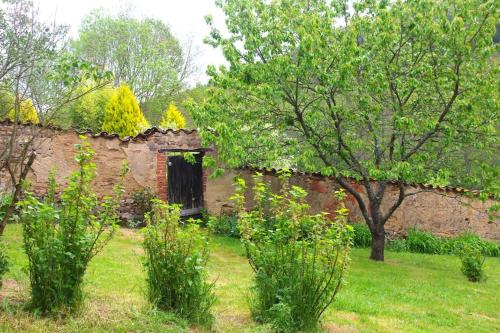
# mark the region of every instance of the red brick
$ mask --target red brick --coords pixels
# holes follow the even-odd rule
[[[157,183],[157,187],[158,197],[162,200],[166,201],[168,200],[167,189],[167,174],[166,170],[167,160],[165,153],[162,153],[158,152],[156,158],[157,156],[157,167],[156,171]]]

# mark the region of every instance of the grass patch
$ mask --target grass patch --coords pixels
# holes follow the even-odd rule
[[[352,254],[352,264],[347,277],[348,284],[342,289],[332,307],[327,312],[323,325],[327,332],[495,332],[500,326],[500,258],[487,258],[485,264],[487,280],[480,284],[469,283],[460,271],[460,260],[454,256],[444,255],[432,255],[386,251],[386,261],[382,263],[374,262],[368,259],[369,249],[353,249]],[[186,332],[193,331],[187,324],[171,315],[152,310],[148,305],[145,296],[145,278],[141,263],[141,236],[139,232],[127,229],[119,229],[117,235],[89,266],[84,290],[87,295],[84,307],[78,315],[62,319],[38,318],[23,310],[23,304],[29,296],[27,278],[23,268],[27,265],[22,246],[21,225],[7,225],[4,239],[12,266],[0,295],[0,332]],[[214,331],[219,332],[270,332],[266,327],[258,326],[252,322],[246,300],[248,288],[251,284],[251,272],[238,239],[219,236],[211,238],[212,255],[209,264],[210,280],[216,280],[215,294],[219,297],[214,309],[215,320]]]

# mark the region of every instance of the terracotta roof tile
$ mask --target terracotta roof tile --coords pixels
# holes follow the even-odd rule
[[[424,189],[432,189],[436,190],[454,192],[463,194],[464,193],[470,193],[476,196],[481,195],[481,191],[472,189],[467,189],[459,187],[447,186],[435,186],[431,184],[417,183],[405,183],[405,185],[419,188]],[[237,169],[247,170],[255,172],[259,172],[271,174],[275,174],[285,169],[267,168],[262,168],[251,166],[244,166]],[[316,177],[322,177],[331,179],[335,179],[332,177],[323,176],[320,172],[307,172],[291,169],[291,173],[294,175],[300,175]],[[392,184],[397,184],[397,182],[393,181],[388,181]],[[351,181],[357,181],[353,178],[350,178]],[[377,181],[374,178],[373,181]],[[490,198],[494,198],[491,195]]]
[[[155,126],[147,129],[140,133],[135,136],[127,136],[122,138],[121,139],[117,133],[109,133],[104,131],[96,133],[89,129],[81,130],[71,129],[64,129],[60,127],[49,125],[34,124],[30,122],[25,123],[18,123],[19,125],[26,126],[34,126],[42,128],[46,128],[51,130],[65,132],[72,131],[84,135],[89,135],[94,138],[102,137],[103,138],[113,139],[117,139],[123,142],[127,142],[136,140],[141,139],[146,139],[150,136],[156,134],[154,133],[166,134],[170,132],[177,134],[178,133],[191,134],[197,132],[197,129],[163,129]],[[9,119],[4,119],[6,120],[0,121],[0,125],[5,125],[9,126],[15,123]]]
[[[87,134],[94,138],[103,137],[101,138],[117,139],[123,142],[126,142],[138,140],[143,140],[156,133],[165,134],[171,132],[176,134],[179,133],[189,134],[198,133],[197,129],[163,129],[155,126],[147,129],[135,136],[129,136],[120,138],[118,134],[114,133],[101,132],[97,133],[92,132],[90,129],[83,130],[65,129],[51,125],[46,125],[27,123],[23,123],[22,126],[34,126],[46,128],[57,131],[73,131],[79,134],[85,135]],[[434,189],[444,191],[450,191],[458,193],[470,193],[474,195],[478,195],[482,192],[478,190],[471,190],[458,187],[447,186],[443,187],[420,183],[419,184],[405,183],[405,185],[417,187],[425,189]],[[280,169],[270,168],[262,168],[249,166],[238,168],[246,170],[275,174],[283,170]],[[320,172],[307,172],[296,170],[290,170],[293,174],[319,177],[323,177]],[[0,122],[0,125],[11,125],[14,123],[10,119],[6,119]],[[395,180],[390,183],[396,184]],[[325,177],[329,179],[333,177]],[[354,181],[356,180],[352,179],[350,180]]]

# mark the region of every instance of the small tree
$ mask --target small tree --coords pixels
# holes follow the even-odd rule
[[[54,120],[54,123],[63,127],[69,127],[77,129],[89,129],[96,133],[101,131],[103,125],[106,106],[116,91],[110,86],[106,86],[85,95],[71,103],[61,110]],[[87,86],[82,86],[79,90],[83,92],[89,90]]]
[[[157,114],[161,113],[166,101],[170,101],[179,94],[189,74],[193,71],[192,60],[192,55],[189,48],[179,42],[172,33],[168,25],[160,20],[148,18],[144,19],[135,19],[132,12],[125,12],[109,14],[101,10],[96,10],[83,17],[77,39],[72,41],[72,45],[77,55],[113,72],[116,86],[125,83],[129,85],[143,108],[148,101],[159,101],[152,113]]]
[[[92,258],[100,252],[113,235],[118,221],[117,210],[123,190],[123,178],[127,170],[126,164],[122,167],[120,180],[115,187],[112,195],[99,199],[92,189],[92,181],[95,177],[95,164],[91,163],[94,154],[87,141],[77,145],[77,154],[75,159],[80,169],[71,175],[68,186],[63,190],[59,199],[56,194],[57,185],[52,174],[49,180],[49,190],[43,199],[39,199],[30,192],[26,192],[26,198],[19,203],[20,211],[20,220],[23,224],[23,235],[24,247],[28,260],[28,271],[31,288],[31,306],[43,314],[76,309],[81,305],[83,298],[83,279],[88,265]]]
[[[458,243],[455,247],[455,252],[461,261],[461,271],[465,277],[466,276],[469,281],[474,282],[480,282],[486,278],[484,272],[483,266],[486,258],[485,252],[480,242],[467,242],[463,241]]]
[[[199,230],[199,226],[192,221],[188,221],[184,227],[180,222],[180,207],[175,205],[169,206],[160,200],[154,199],[152,212],[146,216],[147,226],[144,231],[145,236],[143,245],[146,255],[144,264],[147,275],[147,293],[149,301],[161,310],[171,311],[192,322],[208,326],[212,324],[213,319],[211,309],[215,301],[213,290],[214,285],[206,282],[207,275],[206,268],[208,257],[208,245],[206,237]]]
[[[109,101],[106,107],[102,129],[104,131],[111,133],[116,133],[120,135],[120,137],[130,136],[134,136],[146,129],[149,125],[143,114],[135,97],[132,91],[126,84],[122,84],[115,92]]]
[[[112,73],[102,71],[91,64],[66,53],[64,40],[67,31],[66,27],[41,21],[37,10],[29,0],[14,0],[1,3],[0,12],[0,119],[7,116],[15,120],[7,130],[9,138],[0,142],[0,174],[4,175],[2,189],[8,194],[9,202],[0,222],[0,236],[15,211],[16,205],[22,193],[22,184],[27,177],[36,157],[36,151],[50,135],[51,130],[34,124],[20,123],[24,118],[33,123],[36,119],[31,106],[35,108],[38,120],[42,125],[50,124],[55,115],[66,105],[95,89],[108,83]],[[80,89],[83,83],[87,83],[92,82],[86,89]]]
[[[283,185],[280,193],[274,194],[262,181],[262,174],[256,174],[254,178],[254,197],[255,207],[248,211],[244,208],[246,184],[242,178],[236,180],[236,206],[239,211],[239,229],[248,260],[255,273],[251,307],[254,318],[260,322],[270,323],[280,332],[309,331],[317,329],[321,316],[334,300],[344,280],[344,275],[348,265],[353,231],[351,226],[347,224],[347,209],[341,204],[335,213],[335,221],[331,221],[323,214],[309,215],[310,206],[305,202],[307,192],[296,186],[289,186],[287,176],[281,177]],[[345,196],[342,191],[335,194],[340,203]]]
[[[169,106],[160,122],[160,127],[165,128],[181,129],[185,127],[186,121],[183,115],[182,114],[175,105],[176,104],[171,103]]]
[[[218,157],[232,167],[253,164],[268,167],[293,167],[301,170],[319,172],[333,177],[355,200],[372,236],[371,259],[384,260],[385,224],[406,198],[416,193],[407,191],[406,183],[448,184],[464,168],[456,157],[468,149],[498,151],[498,58],[493,58],[495,25],[498,21],[498,6],[496,1],[472,0],[441,0],[391,1],[381,0],[337,1],[317,0],[224,0],[217,2],[225,13],[229,34],[223,34],[214,28],[207,42],[221,49],[229,65],[208,70],[211,86],[206,101],[192,110],[193,118],[198,125],[210,129],[203,132],[202,137],[218,145]],[[498,177],[493,177],[493,182],[483,182],[495,195],[499,196]],[[397,196],[389,195],[391,186],[396,188]],[[361,186],[354,186],[353,179]]]

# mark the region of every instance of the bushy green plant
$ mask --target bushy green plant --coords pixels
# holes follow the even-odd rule
[[[69,179],[69,184],[61,193],[60,198],[56,198],[57,185],[53,176],[49,177],[49,190],[42,200],[27,191],[24,200],[19,203],[20,211],[20,220],[23,224],[23,235],[24,247],[28,260],[28,271],[31,289],[31,305],[33,309],[44,314],[77,310],[83,299],[83,278],[90,260],[100,252],[113,235],[118,217],[116,212],[123,189],[123,177],[127,170],[126,164],[122,167],[120,180],[114,189],[113,195],[99,199],[92,189],[91,183],[95,176],[95,164],[91,162],[94,155],[88,142],[76,145],[77,153],[75,159],[79,168]]]
[[[458,236],[449,238],[436,236],[429,232],[422,231],[414,228],[409,230],[407,238],[401,238],[390,240],[387,244],[387,248],[394,251],[404,251],[418,253],[455,255],[465,243],[480,249],[482,253],[486,256],[496,257],[500,256],[500,244],[482,239],[479,235],[468,232]]]
[[[133,136],[148,128],[149,124],[145,118],[135,97],[128,85],[122,84],[111,97],[108,102],[105,109],[102,127],[102,131],[105,131],[109,133],[117,133],[120,137]]]
[[[176,205],[168,205],[162,201],[154,199],[152,212],[146,215],[147,226],[144,230],[144,241],[143,246],[146,254],[144,264],[147,276],[147,294],[149,301],[161,310],[171,311],[191,322],[206,326],[211,326],[213,319],[211,309],[215,301],[215,297],[213,293],[213,284],[207,282],[207,275],[206,268],[208,257],[208,247],[207,238],[200,232],[199,227],[193,220],[187,221],[183,227],[180,223],[180,207]]]
[[[20,100],[17,108],[15,105],[15,98],[16,97],[12,96],[13,98],[11,106],[12,106],[7,115],[7,116],[11,121],[15,121],[23,123],[27,123],[30,122],[34,124],[39,124],[39,118],[35,108],[31,100],[30,99],[24,100]]]
[[[3,275],[8,271],[9,267],[9,263],[4,245],[3,245],[0,240],[0,288],[2,287],[2,283]]]
[[[484,251],[485,255],[493,257],[500,257],[500,244],[494,242],[486,241],[483,240],[484,244]]]
[[[200,211],[199,215],[199,219],[200,225],[204,227],[208,226],[208,223],[211,216],[206,208],[201,208]]]
[[[459,251],[463,244],[469,244],[469,245],[480,249],[483,254],[487,256],[496,257],[500,256],[500,245],[494,242],[483,240],[479,235],[472,233],[468,232],[458,236],[448,239],[444,246],[445,251],[444,252],[448,254],[454,254]]]
[[[261,174],[255,174],[254,182],[255,207],[249,211],[245,211],[245,180],[236,178],[236,193],[234,197],[238,214],[241,237],[249,263],[255,273],[250,306],[255,321],[272,324],[277,331],[284,332],[313,330],[317,328],[323,313],[334,300],[342,284],[348,264],[353,232],[351,226],[347,224],[347,209],[342,206],[336,211],[335,221],[329,220],[324,214],[310,215],[310,207],[305,200],[307,193],[301,187],[289,186],[286,174],[281,176],[282,186],[280,193],[275,194],[271,192],[270,187],[263,183]],[[346,194],[342,192],[336,192],[340,203]]]
[[[57,115],[56,123],[76,129],[89,129],[96,133],[100,132],[104,119],[104,115],[107,104],[115,92],[112,86],[106,86],[96,90],[92,91],[91,90],[92,84],[91,87],[84,85],[78,88],[78,93],[90,92],[86,94],[74,101],[66,105]]]
[[[238,226],[238,217],[234,215],[222,215],[218,216],[210,216],[207,225],[209,230],[214,234],[219,235],[223,235],[231,237],[240,237]]]
[[[138,213],[140,214],[141,222],[144,222],[146,214],[152,210],[152,201],[156,196],[151,189],[147,188],[142,189],[144,190],[137,191],[132,194],[132,198],[134,202],[138,209]]]
[[[353,245],[354,247],[363,248],[367,248],[371,246],[371,239],[372,237],[369,229],[365,222],[359,222],[352,224],[352,225],[354,233],[353,240]]]
[[[443,243],[440,238],[436,236],[429,232],[425,232],[414,228],[413,228],[408,231],[407,242],[408,251],[413,252],[433,254],[438,254],[442,253],[442,247]]]
[[[181,129],[185,127],[186,121],[183,115],[182,114],[175,105],[176,104],[171,103],[160,121],[160,125],[162,128],[166,128]]]
[[[406,239],[402,238],[397,238],[395,239],[389,240],[386,244],[386,248],[387,248],[393,251],[400,252],[409,252],[409,251]]]
[[[476,244],[468,242],[464,242],[456,247],[456,252],[462,263],[461,269],[462,273],[466,276],[469,281],[474,282],[479,282],[485,278],[483,269],[483,265],[485,260],[485,256],[481,247]]]
[[[12,196],[9,194],[0,192],[0,222],[4,217],[6,212],[11,203],[12,199]]]

